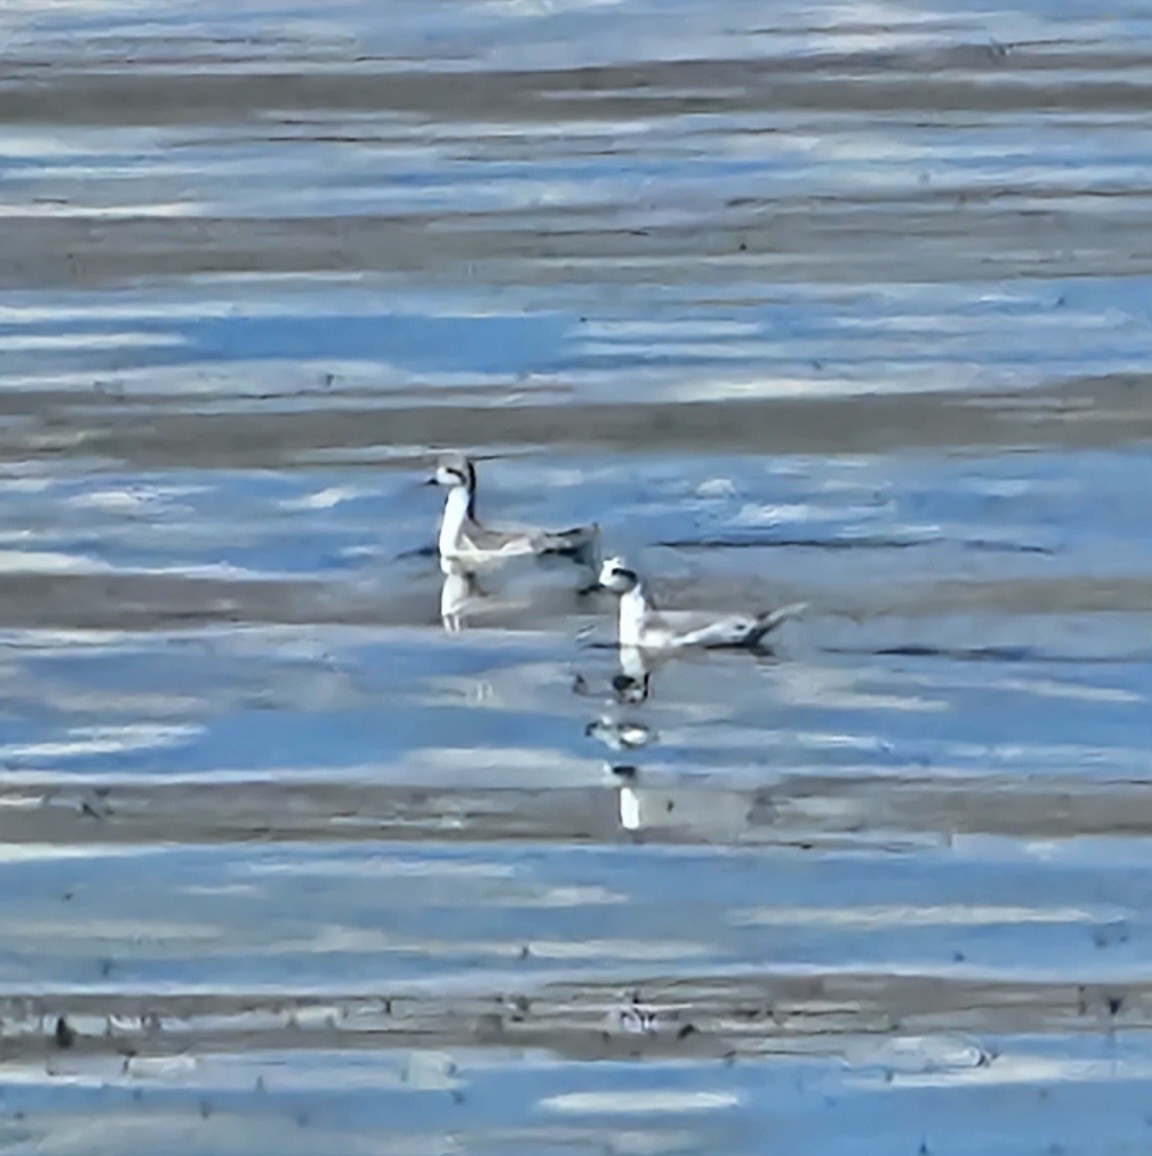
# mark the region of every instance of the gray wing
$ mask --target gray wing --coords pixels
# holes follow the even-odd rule
[[[470,521],[462,528],[461,543],[467,550],[510,557],[522,555],[548,553],[580,554],[596,547],[598,543],[598,527],[581,527],[559,532],[512,528],[490,528]]]
[[[755,619],[747,615],[718,616],[713,613],[693,611],[669,611],[659,610],[651,614],[645,624],[645,634],[657,645],[668,647],[715,646],[736,645],[754,628]]]
[[[475,522],[469,522],[462,528],[459,545],[462,553],[474,553],[511,556],[534,553],[531,534],[521,531],[494,529],[483,526]]]
[[[599,559],[599,524],[593,524],[560,531],[540,531],[534,537],[534,546],[538,553],[555,553],[585,559],[590,563]]]
[[[666,620],[674,635],[673,645],[684,647],[754,647],[769,633],[787,619],[803,611],[807,604],[795,603],[761,615],[739,614],[718,618],[693,612],[661,612],[660,617]]]
[[[696,623],[686,623],[683,632],[678,628],[676,632],[675,646],[711,647],[738,646],[746,644],[754,634],[757,628],[757,619],[747,615],[733,615],[727,617],[701,622],[696,615]]]

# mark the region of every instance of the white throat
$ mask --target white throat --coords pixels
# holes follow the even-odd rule
[[[618,642],[621,647],[640,647],[644,623],[649,611],[648,605],[642,586],[638,585],[620,597],[619,612],[619,633]]]
[[[443,511],[438,540],[438,551],[443,558],[455,555],[458,551],[464,525],[468,521],[471,502],[471,496],[467,487],[463,485],[456,485],[449,490]]]

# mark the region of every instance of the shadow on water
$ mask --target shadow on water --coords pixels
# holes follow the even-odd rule
[[[3,7],[5,82],[0,117],[0,724],[0,1149],[19,1152],[630,1152],[797,1151],[942,1153],[1133,1152],[1146,1150],[1152,818],[1148,726],[1152,546],[1148,81],[1152,25],[1140,5],[805,5],[477,2],[304,5],[19,3]],[[587,527],[652,577],[660,606],[733,612],[807,601],[770,654],[681,655],[654,668],[615,648],[612,603],[560,560],[442,573],[434,543],[443,494],[419,485],[443,450],[473,454],[492,526]]]

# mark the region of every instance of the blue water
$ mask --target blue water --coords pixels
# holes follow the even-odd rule
[[[960,6],[494,1],[156,4],[7,5],[0,199],[0,1146],[6,1152],[622,1152],[1139,1153],[1147,1148],[1150,775],[1149,316],[1149,15],[1138,5],[964,3]],[[434,540],[441,493],[421,484],[448,447],[477,457],[485,519],[560,528],[595,521],[669,604],[743,610],[806,600],[772,655],[688,658],[652,670],[647,701],[619,701],[610,597],[582,592],[573,568],[518,566],[487,576],[459,634],[444,631]],[[648,727],[642,748],[613,751],[596,737],[614,723]]]

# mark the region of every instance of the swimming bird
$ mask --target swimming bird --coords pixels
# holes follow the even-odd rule
[[[756,649],[771,631],[806,608],[806,603],[791,604],[768,613],[720,616],[701,611],[663,611],[658,609],[646,592],[638,574],[619,557],[606,559],[600,570],[599,585],[619,595],[618,642],[623,651],[664,652],[692,649]]]
[[[536,529],[496,529],[481,525],[476,514],[476,472],[472,461],[461,454],[442,458],[431,482],[449,488],[439,528],[438,547],[442,570],[452,564],[484,566],[516,557],[550,555],[568,556],[593,568],[598,560],[599,529],[596,524],[555,532]]]

